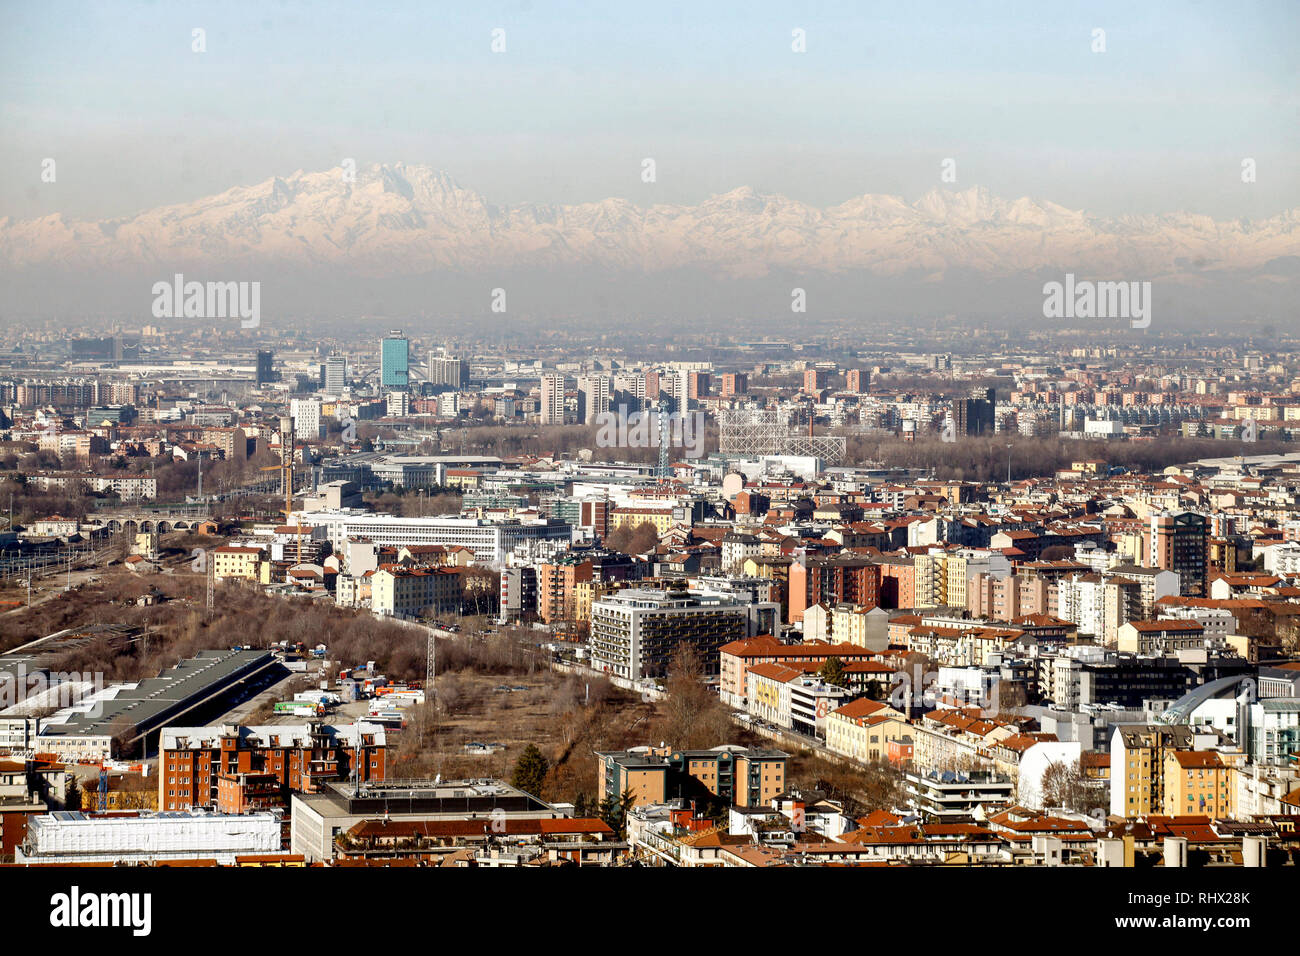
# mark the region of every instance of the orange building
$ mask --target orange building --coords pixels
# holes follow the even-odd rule
[[[360,733],[357,724],[337,727],[311,723],[303,725],[288,725],[164,728],[159,740],[158,777],[159,810],[188,810],[192,808],[241,807],[224,812],[242,812],[276,798],[281,806],[287,792],[315,792],[323,781],[349,778],[355,768],[359,781],[383,780],[386,772],[386,742],[383,730]]]
[[[801,622],[806,609],[816,604],[832,605],[847,603],[869,608],[880,605],[881,566],[870,559],[856,554],[840,554],[824,557],[802,556],[790,565],[788,582],[789,617],[790,623]]]

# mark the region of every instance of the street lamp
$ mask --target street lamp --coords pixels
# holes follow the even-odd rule
[[[1006,447],[1008,451],[1007,464],[1007,484],[1010,485],[1011,481],[1011,457],[1013,445],[1009,442]]]

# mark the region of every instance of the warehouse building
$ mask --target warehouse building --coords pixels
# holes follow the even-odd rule
[[[218,715],[282,667],[269,650],[207,650],[166,670],[157,678],[114,685],[43,721],[35,748],[67,760],[93,762],[150,752],[156,745],[163,726],[188,718],[196,724]]]
[[[192,859],[214,859],[221,865],[233,865],[237,856],[280,853],[281,846],[281,817],[278,812],[235,815],[166,812],[123,815],[88,814],[74,811],[60,811],[30,818],[24,843],[16,850],[15,863],[71,864],[105,862],[136,864]]]

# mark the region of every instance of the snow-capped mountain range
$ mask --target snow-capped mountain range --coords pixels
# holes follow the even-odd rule
[[[91,272],[143,268],[169,272],[227,266],[318,268],[369,277],[390,277],[439,271],[480,272],[496,268],[588,267],[651,274],[681,268],[703,269],[736,280],[773,271],[843,273],[865,270],[876,275],[939,280],[952,269],[996,278],[1049,269],[1125,279],[1155,279],[1238,272],[1260,276],[1271,261],[1300,255],[1300,209],[1260,221],[1223,221],[1188,213],[1100,218],[1043,200],[998,198],[980,187],[957,191],[934,189],[913,203],[894,196],[867,194],[824,209],[745,187],[690,205],[636,205],[622,198],[570,205],[496,205],[429,166],[397,164],[362,167],[349,182],[342,169],[296,173],[182,204],[158,207],[124,219],[74,222],[58,214],[22,222],[0,217],[0,268],[11,273],[51,268]]]

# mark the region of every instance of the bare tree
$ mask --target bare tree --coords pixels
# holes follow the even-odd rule
[[[669,674],[666,686],[667,695],[658,719],[651,726],[655,735],[679,748],[714,747],[726,742],[734,730],[729,713],[716,694],[704,681],[704,670],[698,650],[692,644],[682,643],[676,650],[669,664]]]

